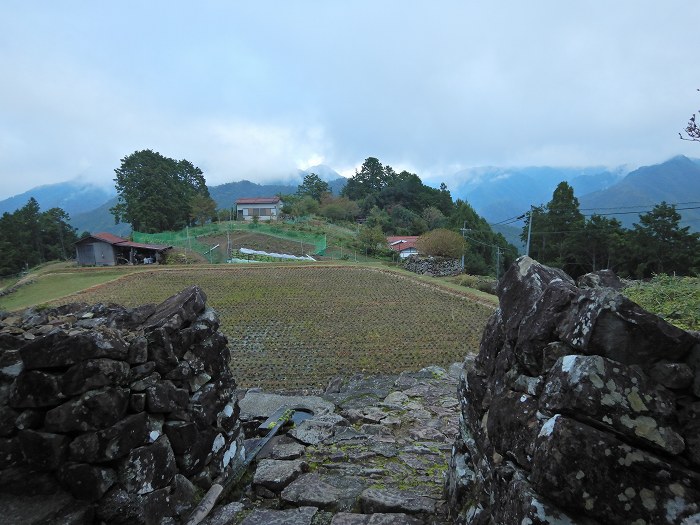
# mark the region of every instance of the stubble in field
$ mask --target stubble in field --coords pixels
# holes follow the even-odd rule
[[[406,370],[416,370],[429,365],[447,366],[476,351],[487,319],[493,310],[462,296],[395,274],[366,268],[301,266],[297,267],[265,267],[158,270],[131,275],[73,296],[61,302],[111,302],[131,306],[159,302],[191,284],[198,284],[208,296],[208,302],[220,315],[221,329],[228,338],[232,355],[231,366],[240,387],[261,387],[268,390],[297,390],[323,387],[331,377],[361,373],[394,373]]]

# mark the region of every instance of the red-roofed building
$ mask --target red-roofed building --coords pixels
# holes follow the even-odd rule
[[[404,258],[417,253],[416,242],[419,236],[389,236],[387,239],[387,243],[390,249],[396,251],[402,259]]]
[[[164,252],[173,247],[164,245],[136,243],[106,232],[100,232],[83,238],[76,242],[76,254],[78,265],[95,266],[113,266],[119,264],[126,264],[155,263],[160,261]]]
[[[258,217],[259,220],[277,220],[284,204],[279,197],[260,197],[256,198],[240,198],[236,200],[236,215],[238,220],[253,220],[254,217]]]

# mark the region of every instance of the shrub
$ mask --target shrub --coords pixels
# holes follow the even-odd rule
[[[670,323],[687,330],[700,330],[700,279],[687,277],[677,277],[661,274],[655,276],[649,281],[634,283],[623,290],[624,295],[647,310],[665,319]]]
[[[466,250],[467,246],[466,242],[460,234],[446,229],[436,229],[425,234],[419,237],[416,243],[419,253],[426,255],[446,257],[456,259],[460,258]]]

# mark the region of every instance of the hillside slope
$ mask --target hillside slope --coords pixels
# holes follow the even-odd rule
[[[55,207],[60,207],[71,216],[94,209],[116,194],[114,191],[76,180],[60,183],[38,186],[27,191],[0,201],[0,214],[7,212],[11,213],[24,206],[32,196],[39,203],[41,211],[46,211]]]
[[[678,203],[677,207],[683,218],[682,224],[689,227],[694,231],[700,231],[700,209],[680,210],[684,208],[700,207],[700,164],[684,156],[677,156],[661,164],[642,167],[630,173],[619,182],[606,189],[579,196],[580,208],[586,213],[602,213],[625,212],[614,216],[628,228],[639,219],[638,212],[647,212],[653,206],[663,201],[670,203]]]

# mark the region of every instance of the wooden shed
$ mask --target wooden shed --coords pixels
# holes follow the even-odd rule
[[[173,246],[135,243],[109,233],[101,232],[85,237],[76,242],[76,257],[79,266],[112,266],[120,264],[146,264],[160,262],[164,253]]]

